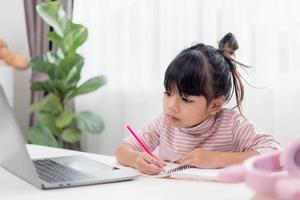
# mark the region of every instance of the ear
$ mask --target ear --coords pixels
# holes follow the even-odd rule
[[[208,109],[210,115],[214,115],[215,114],[221,110],[223,106],[225,101],[225,97],[223,96],[219,96],[221,97],[218,97],[212,100],[212,101],[209,105],[209,109],[208,107],[209,111]]]

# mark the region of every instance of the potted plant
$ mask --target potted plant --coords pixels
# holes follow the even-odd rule
[[[81,77],[81,71],[84,64],[84,59],[81,55],[77,53],[77,49],[87,40],[88,34],[87,28],[79,24],[73,23],[66,15],[60,3],[56,1],[48,1],[50,2],[38,4],[36,8],[39,15],[54,30],[48,33],[48,38],[52,43],[56,44],[58,48],[56,52],[48,52],[44,55],[38,57],[32,58],[29,64],[33,69],[45,74],[48,76],[48,80],[43,82],[34,82],[31,86],[31,91],[36,91],[40,90],[45,92],[45,97],[39,102],[32,105],[30,109],[37,118],[37,124],[33,125],[29,130],[29,140],[31,143],[64,148],[68,144],[74,144],[79,142],[81,137],[82,132],[97,133],[101,133],[104,127],[103,122],[99,116],[94,113],[87,111],[76,113],[70,108],[70,102],[79,95],[85,94],[94,91],[104,85],[106,81],[104,76],[97,76],[79,85]]]

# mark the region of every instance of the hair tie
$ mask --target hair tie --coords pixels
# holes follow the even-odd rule
[[[244,64],[239,62],[240,61],[235,60],[234,55],[234,51],[228,48],[223,48],[225,49],[217,49],[224,57],[225,58],[230,61],[233,67],[235,67],[235,63],[236,64],[249,68],[251,67]]]
[[[223,49],[216,49],[222,54],[223,54],[224,57],[230,60],[231,60],[233,55],[234,55],[234,51],[230,49],[226,48],[221,48]]]

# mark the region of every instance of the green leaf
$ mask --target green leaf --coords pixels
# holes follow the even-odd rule
[[[36,112],[36,115],[38,119],[39,124],[41,124],[43,126],[48,128],[54,135],[59,136],[60,136],[62,130],[57,127],[55,123],[56,117],[56,116],[51,113],[43,112]]]
[[[53,64],[47,61],[42,57],[39,57],[32,59],[29,64],[29,66],[33,68],[33,69],[43,73],[46,73],[52,80],[53,78],[54,80],[56,72],[55,74],[56,65]]]
[[[67,83],[73,86],[77,86],[76,85],[80,79],[81,77],[81,73],[82,67],[83,66],[79,65],[77,66],[76,66],[73,68],[72,69],[69,73],[66,79]]]
[[[65,129],[62,134],[62,136],[63,140],[70,143],[74,143],[80,140],[81,134],[82,133],[78,130],[72,129]]]
[[[77,125],[78,128],[83,131],[87,131],[91,133],[100,133],[102,132],[104,128],[104,124],[101,118],[97,115],[91,112],[87,111],[83,111],[83,112],[78,113],[76,117],[75,117]]]
[[[88,34],[87,28],[81,25],[77,24],[72,24],[72,29],[65,37],[62,43],[62,47],[65,53],[65,54],[70,55],[74,54],[77,48],[79,47],[87,40]]]
[[[63,77],[67,77],[68,76],[70,72],[74,67],[79,69],[78,71],[80,72],[82,67],[84,63],[84,59],[81,55],[77,54],[73,54],[75,55],[65,57],[61,62],[60,61],[59,68],[60,68],[62,73],[63,73]]]
[[[53,114],[57,114],[61,112],[62,112],[63,108],[62,103],[61,105],[60,99],[59,97],[51,93],[50,93],[40,102],[32,105],[31,110],[31,111],[36,112],[48,112]]]
[[[57,141],[49,129],[45,127],[40,125],[38,125],[31,127],[29,130],[29,141],[34,144],[44,145],[48,146],[57,147],[59,146]]]
[[[48,32],[48,39],[59,46],[63,45],[62,44],[62,40],[63,41],[62,37],[61,37],[55,32]]]
[[[64,128],[68,126],[72,121],[73,117],[73,112],[69,110],[66,110],[60,114],[56,119],[55,121],[55,125],[60,128]]]
[[[64,11],[60,3],[56,1],[52,1],[45,3],[41,3],[36,6],[37,12],[46,23],[53,27],[53,28],[57,33],[60,37],[63,37],[67,27],[67,20],[68,20]]]
[[[65,80],[67,82],[65,83],[70,83],[72,86],[72,83],[76,83],[79,79],[76,78],[76,75],[78,74],[78,72],[77,67],[73,67],[70,71]],[[76,79],[75,81],[71,81],[73,80],[75,79],[75,77]]]
[[[60,80],[50,80],[48,81],[51,88],[56,95],[61,97],[66,95],[66,94],[70,89],[71,91],[71,87],[69,88],[64,81]]]
[[[61,60],[61,58],[57,55],[59,54],[50,51],[49,50],[46,54],[47,61],[57,66],[58,66],[58,65]]]
[[[32,91],[36,91],[40,90],[50,92],[51,90],[50,86],[49,86],[48,82],[33,82],[31,85],[31,89]]]
[[[76,96],[88,93],[93,91],[104,85],[106,82],[106,80],[104,76],[98,76],[91,79],[90,79],[74,90],[72,94],[70,95],[69,99],[74,98]]]
[[[60,47],[57,51],[57,56],[63,59],[65,57],[63,52],[61,48]]]

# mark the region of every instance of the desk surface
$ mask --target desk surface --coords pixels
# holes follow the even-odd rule
[[[243,200],[248,199],[262,199],[259,197],[255,197],[254,193],[247,188],[245,184],[229,184],[196,180],[183,180],[160,178],[140,177],[132,181],[121,182],[105,184],[68,188],[60,189],[46,190],[44,191],[37,188],[0,167],[0,199],[31,199],[29,200],[40,199],[47,200],[70,199],[74,200],[81,199],[99,199],[103,200],[116,199],[116,200],[125,199],[136,200],[134,199],[143,200],[177,199],[183,200],[187,198],[190,199],[239,199]],[[58,156],[80,154],[104,163],[109,164],[115,163],[115,158],[110,156],[106,156],[95,154],[78,152],[74,151],[46,147],[35,145],[26,145],[32,158],[37,158]]]

